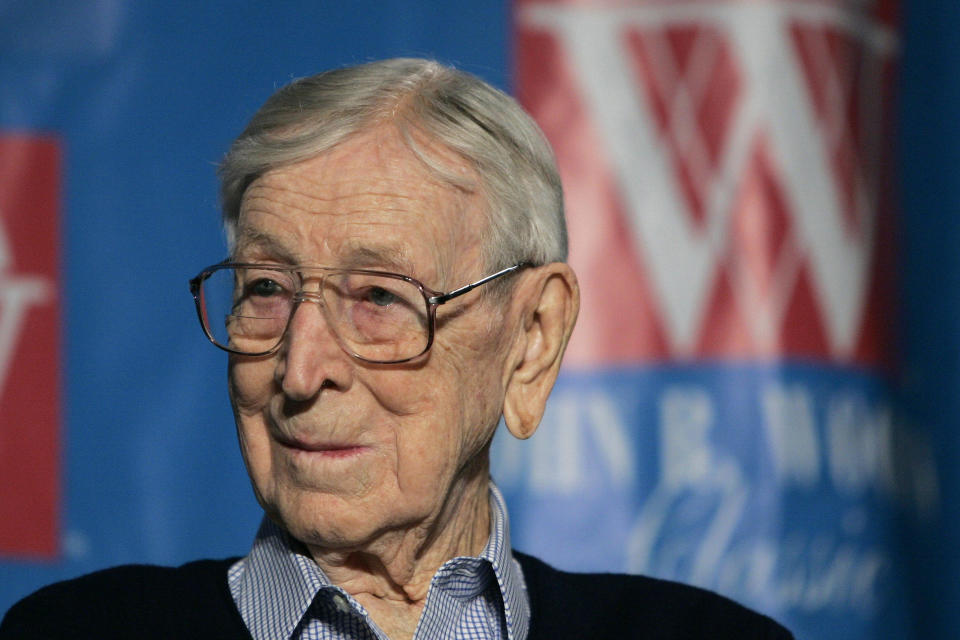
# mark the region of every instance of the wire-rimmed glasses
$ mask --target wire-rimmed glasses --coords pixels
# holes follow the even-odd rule
[[[531,265],[519,263],[447,293],[434,291],[410,276],[375,270],[224,262],[206,268],[189,282],[204,333],[213,344],[230,353],[252,356],[265,356],[276,352],[282,343],[295,312],[302,302],[311,301],[321,305],[328,326],[343,350],[355,358],[371,363],[392,364],[407,362],[427,352],[433,344],[437,307],[482,285]]]

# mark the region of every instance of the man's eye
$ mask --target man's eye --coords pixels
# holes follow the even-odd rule
[[[369,301],[378,306],[384,307],[395,303],[398,299],[398,297],[389,291],[380,287],[371,287],[368,291],[366,296]]]
[[[273,280],[267,279],[261,279],[251,283],[248,287],[249,294],[261,297],[268,297],[280,294],[283,290],[282,286]]]

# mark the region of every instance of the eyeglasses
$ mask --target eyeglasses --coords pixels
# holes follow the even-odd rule
[[[199,319],[206,336],[217,347],[234,354],[262,357],[276,352],[282,343],[295,312],[303,301],[320,303],[328,326],[345,352],[362,361],[383,364],[407,362],[427,352],[434,339],[437,307],[482,285],[532,265],[519,263],[447,293],[432,290],[413,278],[393,273],[361,269],[342,269],[308,266],[289,266],[225,262],[206,268],[189,282]]]

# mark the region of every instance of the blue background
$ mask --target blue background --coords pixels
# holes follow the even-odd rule
[[[960,7],[955,2],[939,1],[908,4],[904,17],[899,139],[903,221],[901,286],[903,351],[902,376],[906,409],[917,424],[928,430],[934,447],[941,492],[941,518],[922,526],[906,525],[902,552],[911,560],[911,600],[921,637],[952,637],[960,624],[960,556],[956,552],[960,534],[960,467],[960,256],[960,122],[955,115],[960,111],[960,84],[956,70],[960,62],[960,53],[952,42],[960,25]]]
[[[5,557],[0,564],[0,611],[41,584],[122,562],[174,564],[198,557],[245,554],[260,516],[239,457],[225,389],[225,357],[202,340],[186,284],[189,277],[225,255],[216,200],[215,163],[264,98],[290,79],[334,66],[399,55],[430,56],[473,72],[506,89],[510,86],[509,6],[501,2],[289,2],[281,9],[269,3],[121,1],[35,3],[0,1],[0,131],[53,133],[61,137],[65,158],[62,218],[65,315],[63,552],[61,559],[45,563]],[[930,435],[941,493],[937,514],[924,520],[889,508],[870,495],[867,527],[895,560],[884,597],[892,605],[858,620],[828,613],[809,615],[766,599],[750,602],[786,620],[804,637],[951,637],[960,624],[960,561],[953,551],[960,539],[958,498],[960,446],[960,175],[960,85],[956,78],[960,52],[954,45],[960,5],[933,0],[904,16],[900,101],[902,363],[894,391],[868,374],[853,373],[843,380],[871,400],[891,396],[909,427]],[[607,389],[637,425],[636,456],[651,461],[654,447],[643,436],[652,422],[635,390],[691,380],[715,391],[727,385],[756,385],[771,372],[747,365],[690,372],[637,370],[564,375],[557,394],[584,387]],[[568,568],[624,568],[621,550],[604,557],[572,557],[535,512],[564,513],[565,504],[523,506],[524,494],[511,490],[510,467],[501,466],[515,521],[517,545]],[[821,388],[843,372],[813,372],[799,365],[780,375]],[[802,526],[802,513],[785,523],[756,526]],[[584,516],[561,523],[575,534]],[[840,513],[844,505],[828,504],[817,513]],[[793,506],[812,498],[793,495]],[[735,432],[722,444],[737,445]]]

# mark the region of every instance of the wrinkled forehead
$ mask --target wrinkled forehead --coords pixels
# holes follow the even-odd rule
[[[246,260],[273,260],[296,264],[319,264],[324,266],[382,268],[414,276],[433,286],[458,275],[460,263],[472,272],[471,263],[479,264],[480,248],[487,224],[484,200],[471,167],[465,160],[440,147],[416,139],[413,145],[393,127],[381,127],[354,137],[328,151],[298,163],[270,170],[250,184],[243,197],[235,238],[234,258]]]

